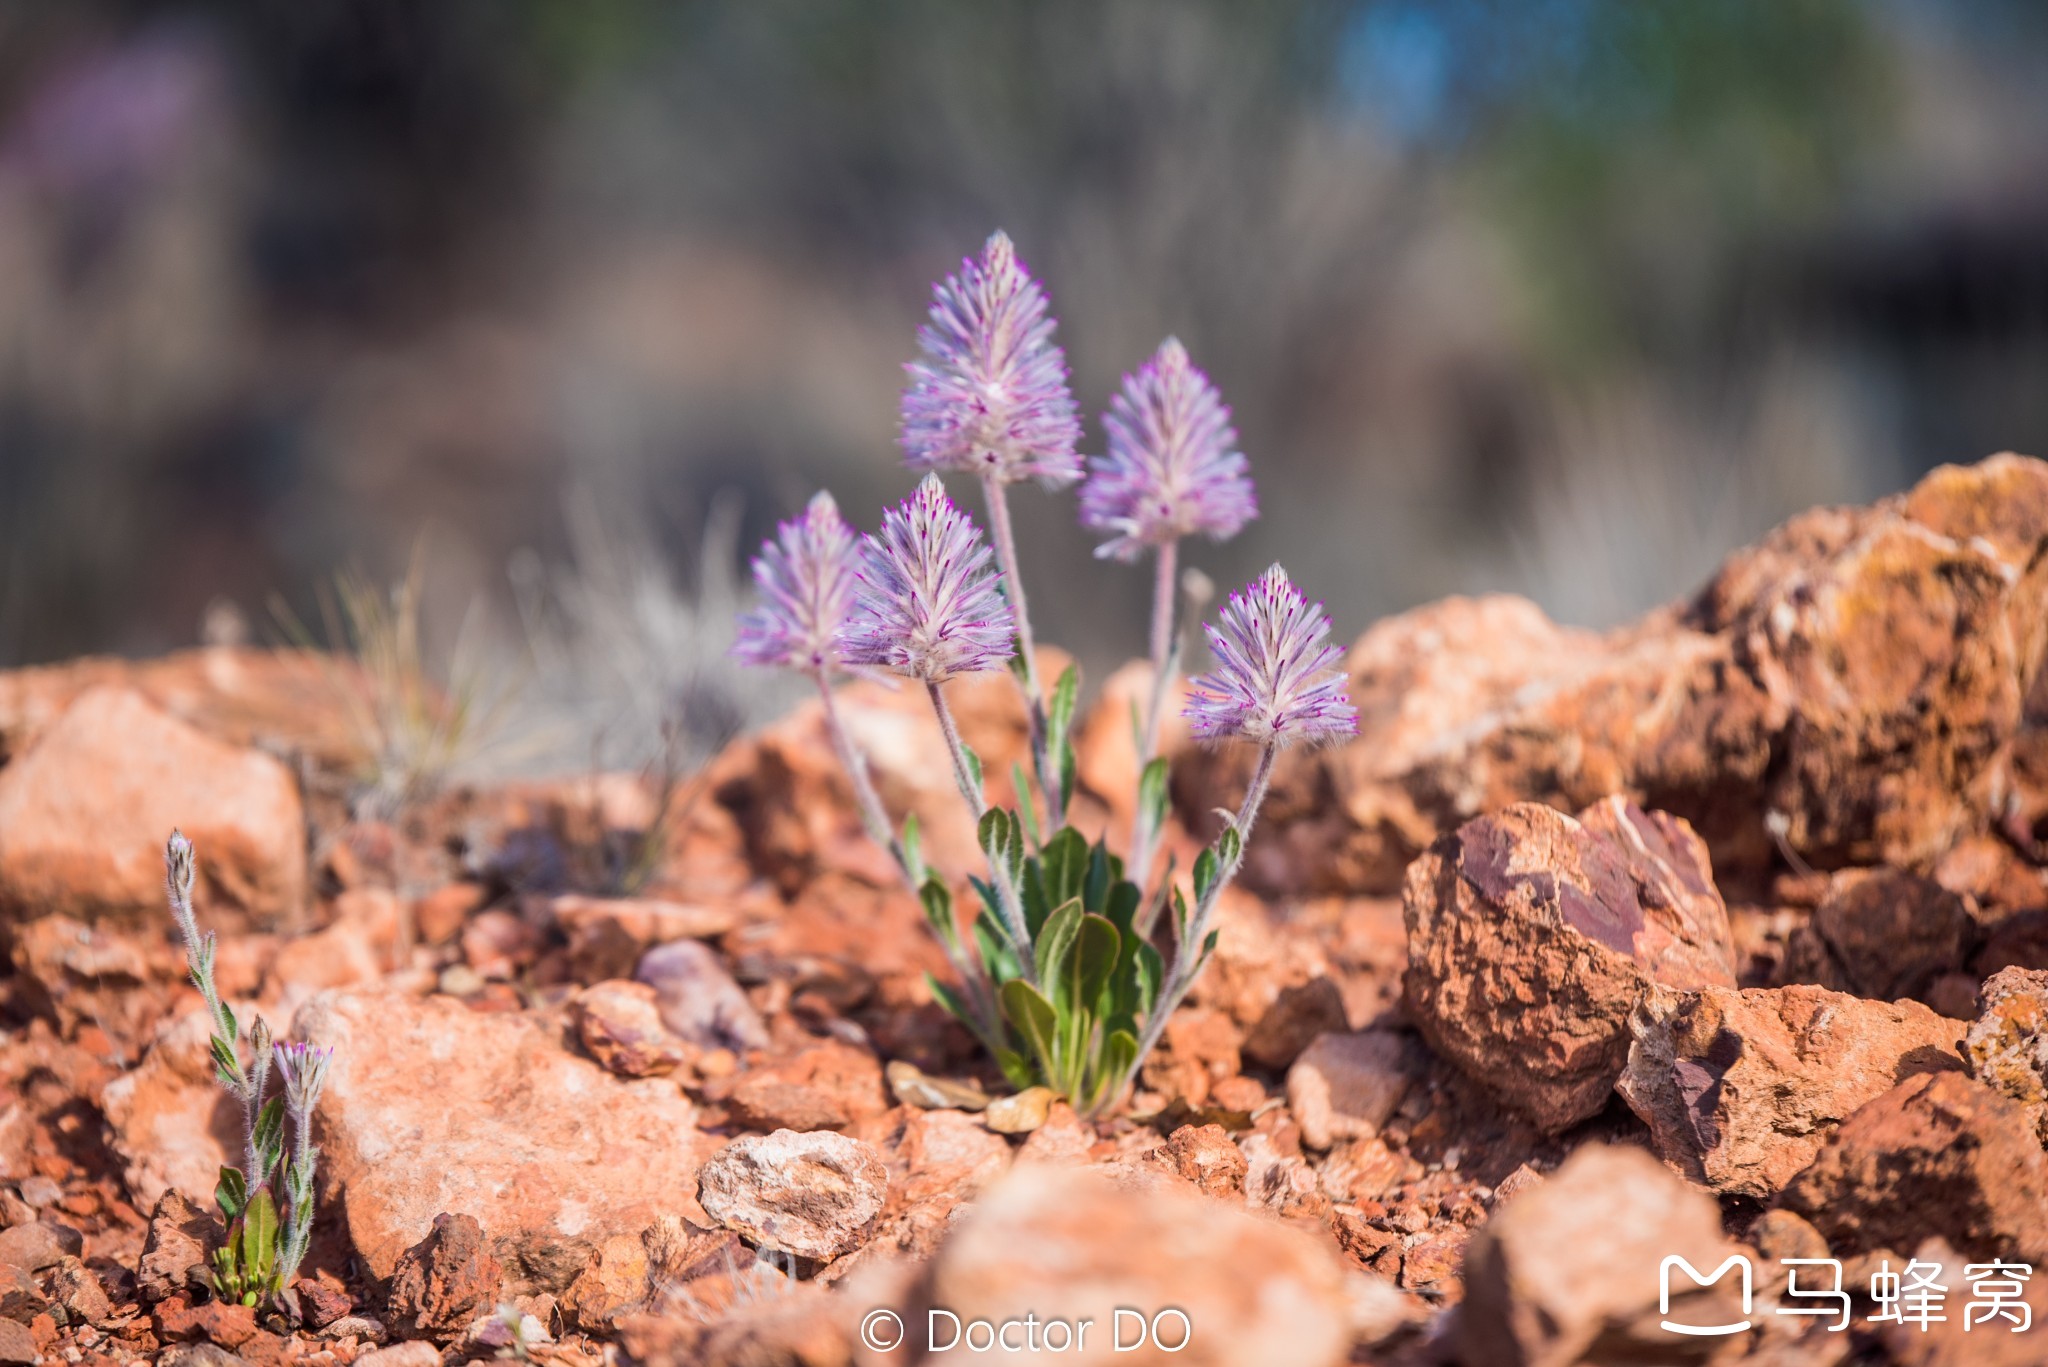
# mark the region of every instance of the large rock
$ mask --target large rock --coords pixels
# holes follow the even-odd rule
[[[107,1084],[101,1106],[111,1129],[111,1146],[121,1158],[128,1187],[139,1203],[155,1204],[172,1190],[212,1195],[222,1164],[239,1161],[242,1136],[239,1109],[217,1081],[210,1053],[211,1021],[202,1007],[164,1024],[140,1064]],[[242,1022],[254,1021],[257,1011],[239,1001],[233,1006]]]
[[[1685,822],[1611,798],[1588,809],[1579,820],[1538,804],[1522,804],[1466,824],[1414,863],[1403,896],[1410,952],[1405,985],[1410,1014],[1434,1048],[1548,1130],[1560,1129],[1600,1111],[1627,1058],[1629,1011],[1651,982],[1679,989],[1735,985],[1727,913],[1713,885],[1704,847]]]
[[[425,1237],[441,1213],[471,1216],[485,1229],[512,1291],[564,1289],[607,1238],[636,1234],[665,1213],[703,1220],[694,1198],[698,1165],[712,1143],[696,1130],[694,1107],[667,1079],[622,1080],[563,1047],[560,1027],[529,1016],[476,1013],[448,997],[414,998],[393,993],[342,991],[320,995],[298,1012],[292,1034],[337,1052],[320,1108],[323,1179],[340,1188],[350,1238],[372,1276],[389,1278],[402,1253]]]
[[[2039,1115],[2048,1114],[2048,972],[2006,967],[1985,981],[1980,990],[1980,1014],[1965,1036],[1964,1051],[1975,1077]]]
[[[2048,1166],[2027,1111],[2018,1103],[1955,1071],[1912,1077],[1850,1115],[1812,1163],[1783,1192],[1779,1204],[1809,1219],[1836,1252],[1917,1247],[1924,1238],[1939,1236],[1973,1259],[2016,1258],[2038,1263],[2048,1252]]]
[[[1113,1187],[1097,1174],[1039,1165],[1020,1165],[991,1189],[948,1237],[901,1308],[911,1345],[923,1349],[933,1307],[949,1311],[965,1324],[978,1320],[1094,1321],[1078,1345],[1034,1356],[1006,1355],[1012,1361],[1227,1367],[1248,1363],[1284,1363],[1291,1367],[1325,1367],[1345,1361],[1351,1337],[1345,1276],[1331,1250],[1304,1232],[1191,1193]],[[1192,1320],[1193,1338],[1178,1353],[1150,1344],[1135,1351],[1115,1352],[1116,1310],[1136,1307],[1151,1315],[1166,1307],[1181,1307]],[[1181,1323],[1168,1314],[1159,1325],[1167,1349],[1179,1342]],[[911,1354],[907,1362],[947,1362],[949,1356]],[[951,1331],[941,1318],[941,1343]],[[1126,1343],[1134,1332],[1125,1316]]]
[[[704,1211],[757,1246],[824,1263],[852,1251],[866,1241],[887,1194],[888,1172],[878,1152],[869,1143],[828,1131],[803,1133],[783,1128],[765,1136],[747,1136],[724,1146],[703,1165],[699,1195]]]
[[[1404,1098],[1410,1082],[1409,1043],[1403,1036],[1389,1030],[1319,1035],[1297,1059],[1287,1075],[1286,1088],[1289,1108],[1301,1130],[1304,1144],[1324,1151],[1340,1140],[1375,1138]]]
[[[2048,568],[2037,553],[2048,532],[2048,464],[2004,454],[1969,467],[1942,467],[1909,492],[1864,509],[1815,508],[1734,554],[1698,596],[1604,635],[1558,626],[1521,598],[1447,599],[1380,622],[1356,643],[1347,662],[1360,733],[1344,747],[1295,754],[1280,766],[1245,876],[1262,891],[1391,893],[1412,857],[1467,820],[1524,800],[1575,810],[1609,793],[1632,792],[1695,823],[1724,877],[1762,880],[1779,856],[1762,815],[1778,813],[1786,841],[1815,863],[1926,866],[1960,834],[1987,826],[2002,785],[1982,783],[2015,735],[2048,638]],[[1176,759],[1176,795],[1184,816],[1199,821],[1240,757],[1189,749]]]
[[[182,829],[193,842],[200,862],[197,895],[203,920],[216,927],[279,921],[297,914],[306,898],[305,822],[297,784],[284,764],[259,751],[222,743],[169,716],[134,691],[97,687],[80,695],[25,753],[0,770],[0,913],[19,920],[55,910],[87,922],[109,917],[136,920],[165,917],[162,846],[173,828]]]
[[[1722,1235],[1720,1210],[1709,1197],[1687,1186],[1642,1149],[1585,1145],[1550,1177],[1506,1202],[1465,1246],[1463,1299],[1452,1332],[1463,1363],[1493,1367],[1562,1367],[1577,1363],[1686,1363],[1703,1361],[1726,1341],[1715,1338],[1684,1338],[1660,1328],[1659,1269],[1664,1258],[1678,1256],[1709,1277],[1734,1250]],[[1675,1275],[1667,1318],[1695,1325],[1729,1324],[1743,1319],[1731,1274],[1703,1290]]]
[[[1929,878],[1890,868],[1844,870],[1833,877],[1812,918],[1811,931],[1823,945],[1835,974],[1856,994],[1885,1001],[1924,994],[1937,976],[1962,969],[1978,932],[1968,900]]]
[[[1877,1003],[1807,985],[1742,991],[1713,987],[1682,993],[1656,989],[1645,995],[1630,1021],[1633,1042],[1617,1090],[1651,1129],[1660,1153],[1691,1179],[1728,1194],[1769,1197],[1812,1161],[1826,1139],[1851,1112],[1915,1073],[1962,1067],[1955,1049],[1961,1026],[1914,1002]]]

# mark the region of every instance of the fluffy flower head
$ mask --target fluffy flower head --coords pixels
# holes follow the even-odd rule
[[[1013,655],[1014,618],[989,565],[993,555],[972,520],[950,501],[937,475],[928,475],[906,502],[886,513],[880,533],[865,538],[861,563],[856,572],[854,618],[841,639],[841,657],[851,664],[880,666],[933,684],[960,674],[997,669]]]
[[[900,442],[910,469],[991,475],[1005,484],[1034,476],[1051,489],[1067,486],[1082,477],[1083,463],[1076,449],[1081,433],[1062,351],[1051,339],[1054,328],[1044,292],[1020,262],[1008,237],[998,230],[988,241],[980,259],[963,261],[960,271],[936,285],[928,323],[918,331],[923,358],[906,366],[911,379],[902,399]]]
[[[1079,496],[1082,525],[1115,535],[1096,554],[1130,561],[1148,546],[1158,546],[1198,532],[1220,541],[1234,535],[1258,512],[1246,458],[1236,449],[1237,435],[1218,392],[1176,339],[1169,338],[1136,373],[1128,375],[1103,420],[1108,436],[1108,455],[1090,460],[1091,473]]]
[[[287,1109],[294,1114],[307,1115],[314,1109],[324,1085],[334,1051],[332,1047],[318,1047],[302,1042],[287,1042],[274,1045],[275,1062],[284,1086]]]
[[[838,638],[852,611],[855,533],[839,512],[829,492],[816,493],[803,514],[780,525],[776,537],[765,543],[751,570],[762,600],[759,607],[741,616],[731,654],[745,663],[818,672],[829,671],[838,661]]]
[[[1277,563],[1226,602],[1217,625],[1204,627],[1217,665],[1212,673],[1193,679],[1184,713],[1195,736],[1212,739],[1239,736],[1262,743],[1323,742],[1354,735],[1358,717],[1348,698],[1345,677],[1337,667],[1343,652],[1327,640],[1330,626],[1319,604],[1308,602]]]

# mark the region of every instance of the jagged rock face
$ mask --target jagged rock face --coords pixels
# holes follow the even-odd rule
[[[1688,819],[1707,841],[1723,879],[1752,879],[1777,853],[1765,817],[1776,812],[1784,841],[1817,865],[1886,863],[1923,872],[1962,834],[1996,825],[2012,810],[2041,815],[2043,788],[2029,776],[2048,708],[2041,664],[2048,625],[2048,463],[2006,454],[1969,467],[1943,467],[1907,493],[1863,509],[1815,509],[1734,555],[1695,600],[1604,635],[1555,625],[1520,598],[1448,599],[1376,624],[1354,647],[1348,665],[1361,720],[1358,738],[1332,751],[1296,754],[1280,767],[1265,820],[1272,829],[1248,874],[1265,891],[1387,893],[1434,838],[1476,816],[1527,799],[1573,811],[1615,791]],[[1243,759],[1191,751],[1178,766],[1176,790],[1191,818],[1207,811]]]
[[[1733,954],[1725,910],[1707,871],[1704,847],[1683,822],[1610,798],[1576,820],[1547,806],[1525,802],[1468,823],[1436,844],[1410,868],[1404,898],[1409,954],[1405,983],[1409,1013],[1435,1049],[1548,1131],[1560,1130],[1601,1110],[1628,1054],[1628,1014],[1650,984],[1687,988],[1734,985]]]

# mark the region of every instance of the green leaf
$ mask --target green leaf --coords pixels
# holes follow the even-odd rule
[[[1135,987],[1135,1011],[1148,1017],[1157,1001],[1160,987],[1165,975],[1164,961],[1157,949],[1149,943],[1140,942],[1136,952],[1133,972]]]
[[[1000,1048],[993,1051],[993,1055],[1006,1080],[1020,1090],[1036,1084],[1042,1075],[1023,1054],[1013,1049]]]
[[[244,1274],[251,1284],[249,1289],[261,1292],[276,1289],[268,1285],[273,1277],[278,1248],[279,1222],[275,1202],[268,1187],[258,1186],[250,1198],[242,1220],[242,1262]]]
[[[1189,923],[1189,908],[1179,887],[1175,886],[1172,890],[1171,898],[1173,911],[1176,942],[1184,942],[1187,936],[1187,930]]]
[[[1106,905],[1101,912],[1124,933],[1133,935],[1136,914],[1142,899],[1142,893],[1136,885],[1120,879],[1112,886]]]
[[[1082,894],[1091,851],[1088,841],[1072,827],[1064,827],[1047,841],[1040,855],[1048,900],[1053,907]]]
[[[1065,997],[1061,991],[1062,981],[1059,975],[1062,964],[1078,933],[1084,912],[1079,899],[1070,899],[1058,908],[1048,919],[1036,939],[1034,965],[1036,978],[1051,989],[1055,1006],[1064,1010],[1072,1008],[1073,1001]]]
[[[1198,854],[1193,867],[1193,883],[1197,904],[1205,902],[1209,897],[1218,875],[1218,858],[1213,848],[1205,848]]]
[[[922,854],[920,825],[914,813],[905,817],[901,843],[906,875],[913,886],[922,888],[929,876]]]
[[[216,1201],[224,1219],[231,1223],[239,1218],[247,1201],[247,1191],[245,1179],[239,1169],[232,1166],[223,1165],[220,1169],[215,1195]]]
[[[232,1040],[216,1035],[211,1038],[210,1049],[217,1073],[224,1086],[239,1093],[243,1088],[244,1076],[241,1064]]]
[[[1077,783],[1078,763],[1076,751],[1070,739],[1063,739],[1054,760],[1057,771],[1058,784],[1063,816],[1065,808],[1070,805]]]
[[[1127,1030],[1120,1029],[1110,1032],[1102,1046],[1096,1063],[1094,1092],[1087,1100],[1089,1110],[1093,1111],[1114,1100],[1109,1090],[1119,1086],[1137,1057],[1138,1041],[1135,1035]]]
[[[1147,764],[1141,776],[1138,791],[1138,807],[1150,830],[1157,832],[1165,827],[1170,791],[1170,767],[1166,758],[1155,758]]]
[[[1068,734],[1076,709],[1080,680],[1079,668],[1071,663],[1062,672],[1055,685],[1047,714],[1047,733],[1049,742],[1055,745],[1062,743]]]
[[[957,949],[959,938],[952,893],[940,880],[934,877],[926,880],[919,889],[919,898],[928,922],[943,944],[950,949]]]
[[[978,953],[991,981],[999,983],[1021,974],[1022,961],[1018,948],[1010,943],[1007,925],[999,918],[988,914],[975,917],[972,928]]]
[[[1105,843],[1098,843],[1090,849],[1082,895],[1085,905],[1091,910],[1099,910],[1107,905],[1109,890],[1115,880],[1116,868]]]
[[[1042,844],[1039,825],[1033,797],[1033,788],[1020,761],[1012,764],[1012,782],[1017,796],[1019,813],[1023,832],[1034,848]]]
[[[234,1042],[239,1036],[239,1028],[236,1016],[231,1008],[223,1001],[220,1006],[220,1016],[223,1027],[222,1034],[226,1036],[231,1050]],[[212,932],[207,933],[207,962],[210,977],[213,954]]]
[[[985,791],[983,766],[981,760],[974,750],[963,742],[961,746],[961,752],[974,789],[978,793]]]
[[[1114,925],[1104,917],[1090,913],[1083,916],[1069,957],[1071,965],[1061,973],[1069,994],[1069,1011],[1093,1012],[1121,957],[1122,938]]]
[[[1235,871],[1241,859],[1242,851],[1242,839],[1238,831],[1233,827],[1226,827],[1217,839],[1215,846],[1222,870],[1227,874]]]
[[[254,1145],[265,1170],[258,1176],[259,1183],[267,1181],[282,1152],[284,1143],[284,1098],[280,1095],[271,1098],[260,1110],[253,1133]]]
[[[1058,1020],[1054,1007],[1036,988],[1020,978],[1005,983],[1001,991],[1001,1004],[1006,1018],[1028,1042],[1037,1056],[1041,1069],[1049,1079],[1057,1076],[1059,1071]]]

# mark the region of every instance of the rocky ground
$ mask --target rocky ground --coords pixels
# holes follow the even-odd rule
[[[1216,1364],[2048,1362],[2048,1324],[1965,1323],[1973,1266],[2048,1256],[2048,465],[2008,455],[1935,475],[1876,507],[1814,510],[1733,557],[1697,597],[1607,635],[1557,627],[1521,599],[1447,600],[1377,625],[1351,653],[1358,741],[1284,763],[1212,967],[1124,1111],[1101,1125],[1002,1086],[924,986],[944,962],[854,818],[813,708],[735,744],[701,777],[665,796],[626,776],[446,792],[379,822],[350,812],[362,764],[331,665],[298,655],[223,650],[0,673],[0,925],[12,970],[0,988],[0,1361],[405,1364],[504,1356],[565,1363],[841,1364],[919,1362],[932,1316],[1096,1320],[1095,1337],[1046,1360]],[[220,932],[223,990],[339,1058],[319,1112],[325,1198],[296,1319],[211,1302],[203,1287],[215,1172],[236,1140],[161,893],[160,845],[178,825],[201,854],[201,920]],[[846,708],[894,809],[922,813],[940,866],[973,867],[936,735],[914,697],[854,685]],[[1082,825],[1123,829],[1134,763],[1122,723],[1141,670],[1111,678],[1084,735]],[[1241,756],[1175,742],[1181,864],[1241,779]],[[1023,734],[1007,680],[958,690],[967,739],[1003,773]],[[1873,1322],[1872,1273],[1941,1266],[1944,1322]],[[1798,1313],[1782,1259],[1835,1259],[1852,1321]],[[1659,1263],[1676,1255],[1706,1273],[1733,1253],[1752,1260],[1755,1300],[1681,1281],[1659,1307]],[[1103,1336],[1119,1307],[1184,1310],[1154,1347],[1117,1354]],[[877,1308],[901,1314],[911,1342],[881,1352],[861,1342]],[[1663,1320],[1750,1327],[1720,1338],[1672,1334]]]

